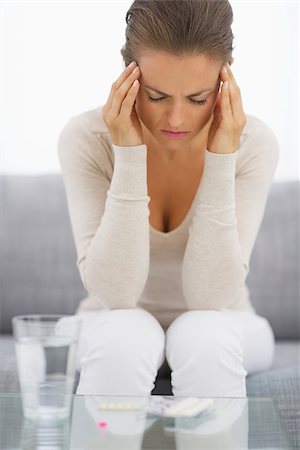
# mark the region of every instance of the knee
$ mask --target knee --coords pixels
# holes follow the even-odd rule
[[[242,344],[242,328],[233,318],[223,315],[219,310],[201,310],[199,311],[189,311],[178,317],[171,325],[167,331],[166,342],[166,357],[172,372],[171,378],[172,382],[173,394],[180,396],[199,396],[234,397],[245,396],[245,378],[247,374],[243,364]]]
[[[145,343],[151,342],[164,345],[165,341],[165,336],[163,328],[155,317],[147,311],[141,308],[135,308],[133,309],[123,309],[109,310],[107,318],[107,324],[110,330],[110,335],[113,341],[117,339],[122,342],[134,342],[137,346],[140,342],[144,347]]]
[[[159,366],[164,358],[165,346],[165,337],[164,330],[154,316],[141,308],[127,309],[106,310],[99,315],[86,335],[86,348],[80,361],[81,368],[80,382],[76,393],[105,393],[111,395],[149,395],[154,386],[154,382]]]
[[[230,352],[234,351],[239,358],[242,359],[241,339],[242,339],[241,329],[237,321],[230,317],[223,317],[220,311],[216,310],[193,310],[180,315],[169,327],[166,334],[166,356],[171,368],[174,370],[174,364],[180,366],[188,360],[192,359],[203,367],[206,364],[217,365],[222,356],[223,352]]]
[[[160,355],[164,352],[165,344],[165,336],[164,331],[157,319],[147,311],[139,308],[133,309],[124,309],[108,310],[87,334],[87,347],[89,356],[93,353],[97,353],[103,355],[108,354],[111,361],[114,357],[120,361],[124,358],[127,359],[129,354],[134,358],[146,353],[156,355]]]

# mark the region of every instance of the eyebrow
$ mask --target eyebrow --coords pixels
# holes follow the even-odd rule
[[[143,87],[151,90],[159,94],[163,95],[167,97],[169,97],[171,96],[159,90],[154,88],[147,85],[143,85],[145,86]],[[205,89],[201,91],[188,95],[187,97],[192,97],[200,95],[206,92],[213,91],[213,89],[211,88],[209,89]]]

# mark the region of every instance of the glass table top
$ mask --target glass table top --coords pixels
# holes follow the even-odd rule
[[[0,394],[0,449],[44,450],[81,449],[90,450],[94,449],[135,450],[146,449],[183,450],[218,449],[222,450],[263,449],[293,449],[292,445],[281,421],[277,410],[271,398],[263,397],[233,398],[198,398],[205,410],[196,412],[195,404],[188,410],[182,401],[187,399],[171,396],[93,396],[73,395],[71,414],[68,419],[55,422],[35,422],[23,417],[20,393],[14,394]]]

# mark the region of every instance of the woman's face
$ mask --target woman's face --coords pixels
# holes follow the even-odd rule
[[[211,116],[215,106],[220,86],[220,79],[219,74],[222,64],[211,59],[205,55],[177,57],[165,52],[152,51],[140,57],[138,63],[141,73],[139,78],[140,86],[135,105],[136,112],[141,122],[145,142],[151,142],[156,146],[163,146],[175,150],[179,148],[194,148],[203,141],[205,133],[205,127]],[[190,131],[183,139],[174,140],[166,136],[161,130],[178,131]],[[162,99],[155,102],[150,99]],[[163,94],[153,91],[160,90]]]

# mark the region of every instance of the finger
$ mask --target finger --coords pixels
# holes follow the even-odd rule
[[[237,123],[241,123],[244,121],[245,115],[243,108],[240,88],[238,86],[236,82],[232,72],[228,64],[225,64],[226,71],[224,71],[223,66],[220,73],[222,81],[228,81],[229,85],[229,91],[228,91],[231,108],[231,112],[232,116]]]
[[[222,66],[220,73],[220,78],[221,78],[223,82],[228,81],[232,84],[232,88],[231,91],[235,90],[238,93],[240,93],[240,90],[236,82],[232,73],[228,68],[228,64],[226,64]]]
[[[136,63],[133,61],[127,66],[119,77],[118,79],[113,82],[112,86],[114,89],[115,90],[119,89],[119,88],[130,74],[136,67]]]
[[[106,103],[107,105],[108,110],[110,110],[114,95],[115,92],[121,87],[124,82],[131,74],[136,67],[136,63],[134,61],[128,65],[124,70],[117,80],[116,80],[112,83],[108,99]]]
[[[239,87],[237,85],[235,79],[231,70],[228,64],[225,65],[226,71],[226,73],[223,69],[222,72],[223,78],[227,80],[229,83],[229,95],[231,107],[232,116],[237,123],[241,123],[242,121],[241,117],[245,116],[244,114],[241,96],[241,92]]]
[[[234,87],[238,92],[239,90],[239,88],[236,81],[232,71],[229,64],[227,64],[226,67],[229,78],[231,81]]]
[[[224,120],[227,122],[232,120],[232,110],[230,100],[229,89],[228,85],[228,81],[224,83],[223,83],[222,87],[221,102],[221,110],[222,120]],[[226,83],[227,83],[227,87],[226,88]]]
[[[235,89],[231,81],[229,81],[229,91],[230,101],[231,105],[232,115],[235,121],[238,123],[242,122],[242,119],[245,115],[243,108],[241,93]]]
[[[221,87],[220,85],[220,90],[217,95],[215,102],[213,106],[213,111],[214,119],[215,117],[218,121],[221,117],[221,106],[222,98]]]
[[[134,105],[135,100],[138,92],[140,83],[136,79],[132,84],[132,85],[129,89],[125,98],[122,103],[120,113],[120,115],[124,115],[124,117],[128,117],[131,115]]]
[[[127,78],[119,88],[118,90],[114,92],[111,105],[110,112],[111,117],[115,118],[118,117],[121,111],[122,103],[124,100],[128,92],[136,78],[140,75],[140,71],[137,67]]]

